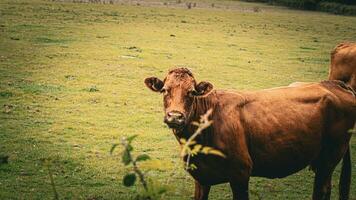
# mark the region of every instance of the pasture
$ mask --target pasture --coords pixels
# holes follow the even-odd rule
[[[182,4],[176,5],[175,1],[165,1],[167,5],[147,0],[139,4],[122,3],[116,4],[91,4],[34,0],[0,0],[0,155],[9,155],[9,163],[0,166],[0,199],[52,199],[53,194],[47,170],[42,161],[51,158],[55,184],[61,199],[132,199],[136,189],[122,186],[122,176],[127,170],[121,162],[119,152],[109,155],[112,144],[118,142],[122,136],[139,135],[134,142],[135,152],[149,154],[153,160],[142,163],[141,167],[146,171],[148,177],[164,183],[171,175],[179,159],[179,146],[173,135],[163,122],[162,97],[149,91],[143,84],[144,77],[153,76],[163,77],[173,66],[186,66],[192,70],[197,80],[208,80],[218,89],[253,90],[281,86],[297,81],[320,81],[327,78],[330,52],[335,45],[345,40],[356,41],[356,18],[316,12],[290,10],[282,7],[272,7],[267,5],[232,1],[199,1],[196,8],[188,9]],[[306,169],[296,174],[283,179],[252,178],[250,185],[251,199],[311,199],[314,173]],[[184,170],[180,162],[165,198],[174,200],[191,199],[194,187],[192,179]],[[351,199],[356,199],[356,136],[351,140],[352,168]],[[211,199],[223,200],[232,198],[229,185],[220,185],[212,188],[210,195]],[[340,165],[333,176],[332,199],[336,199]]]

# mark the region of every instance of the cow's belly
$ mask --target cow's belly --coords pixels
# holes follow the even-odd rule
[[[197,168],[193,170],[188,170],[188,171],[196,181],[203,185],[214,185],[222,183],[228,182],[229,178],[229,177],[226,170],[228,166],[226,161],[222,158],[217,158],[216,156],[204,155],[202,156],[197,156],[193,159],[192,159],[191,163],[195,165]]]
[[[299,171],[309,165],[310,165],[313,160],[315,160],[319,153],[321,148],[321,133],[316,132],[314,133],[305,134],[303,133],[294,133],[288,136],[282,136],[278,139],[270,141],[267,143],[261,144],[257,147],[251,152],[251,156],[253,161],[253,165],[252,176],[256,176],[272,178],[281,178],[290,175]]]
[[[325,128],[323,102],[323,98],[312,98],[308,103],[300,103],[292,101],[288,104],[284,104],[271,106],[256,105],[255,109],[261,111],[253,113],[252,111],[245,114],[248,124],[247,128],[249,137],[249,151],[253,164],[252,175],[273,178],[278,178],[287,176],[296,172],[304,168],[312,162],[318,155],[320,151],[323,132]]]

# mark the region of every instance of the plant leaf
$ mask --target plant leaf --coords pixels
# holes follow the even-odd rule
[[[113,144],[110,150],[110,151],[111,156],[113,152],[119,144]]]
[[[129,187],[133,186],[136,180],[136,175],[133,173],[129,173],[131,174],[126,174],[123,179],[123,182],[124,186]]]
[[[198,144],[196,146],[195,144],[192,150],[191,149],[191,154],[194,155],[198,154],[200,151],[202,147],[202,145]]]
[[[181,137],[180,142],[183,146],[186,142],[186,139],[182,138]]]
[[[188,145],[190,146],[196,144],[197,142],[193,140],[191,141],[190,141]]]
[[[197,168],[198,167],[194,164],[190,164],[189,166],[189,170],[196,170]]]
[[[137,162],[142,161],[149,160],[150,158],[147,154],[144,154],[137,156],[136,160]]]
[[[131,144],[127,144],[126,149],[131,152],[133,149],[132,145]]]
[[[130,164],[131,162],[130,156],[128,151],[126,150],[124,150],[122,156],[122,162],[126,165]]]
[[[209,150],[208,154],[211,154],[216,155],[221,157],[226,158],[226,157],[221,151],[213,149]]]
[[[210,153],[208,152],[213,148],[209,147],[203,147],[201,151],[202,153],[206,154]]]
[[[198,127],[200,126],[200,123],[198,122],[193,121],[191,124]]]
[[[127,140],[129,144],[139,135],[136,134],[131,136],[130,136],[125,140]]]

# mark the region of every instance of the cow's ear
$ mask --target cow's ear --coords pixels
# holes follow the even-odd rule
[[[159,79],[155,77],[148,77],[150,78],[146,78],[144,82],[146,86],[150,89],[155,92],[160,92],[163,87],[164,83]]]
[[[196,93],[194,94],[197,96],[205,96],[209,94],[212,90],[213,89],[213,85],[212,84],[208,82],[203,81],[201,82],[195,86]]]

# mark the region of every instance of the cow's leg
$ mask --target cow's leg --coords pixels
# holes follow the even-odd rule
[[[331,188],[331,181],[332,171],[328,170],[325,170],[321,168],[320,168],[316,170],[315,180],[314,181],[313,200],[330,200]]]
[[[246,182],[242,183],[230,182],[230,186],[232,190],[233,196],[233,200],[247,200],[249,199],[248,182],[247,180]]]
[[[208,197],[210,189],[211,186],[209,185],[202,185],[197,181],[195,181],[195,195],[194,200],[208,200]]]
[[[248,189],[249,185],[249,180],[251,175],[252,167],[252,161],[247,151],[244,151],[238,150],[235,152],[239,152],[239,157],[237,157],[232,160],[231,167],[229,170],[230,180],[229,179],[230,186],[232,190],[233,196],[233,200],[248,200],[249,198],[249,193]],[[249,149],[246,146],[245,149]]]
[[[324,147],[324,148],[321,152],[317,161],[315,172],[315,176],[313,194],[313,200],[330,200],[331,188],[331,184],[332,174],[335,168],[345,153],[348,147],[348,144],[340,145],[333,144],[331,143],[333,145],[328,145]]]

